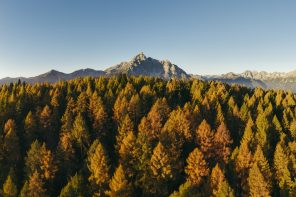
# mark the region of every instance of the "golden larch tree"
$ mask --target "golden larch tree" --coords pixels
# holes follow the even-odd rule
[[[117,150],[119,150],[122,142],[125,137],[126,137],[129,132],[134,132],[134,127],[132,122],[129,116],[130,115],[126,115],[123,119],[123,120],[119,125],[118,129],[118,133],[116,137],[116,142],[117,142],[116,146]]]
[[[44,184],[42,179],[40,175],[36,170],[30,177],[29,182],[29,196],[32,197],[46,197],[46,189],[44,188]]]
[[[17,197],[18,192],[17,188],[10,175],[9,175],[6,180],[4,184],[3,185],[3,197]]]
[[[258,165],[257,167],[257,163],[256,163],[251,167],[253,168],[250,168],[248,180],[249,188],[249,196],[254,197],[269,197],[270,195],[270,193],[268,183],[267,184],[263,175],[260,171]]]
[[[159,180],[167,180],[171,178],[172,178],[172,168],[169,156],[163,145],[159,142],[157,146],[155,148],[153,152],[153,154],[150,161],[150,165],[153,175]]]
[[[196,131],[196,141],[197,143],[200,147],[200,149],[203,153],[205,158],[212,158],[214,155],[214,144],[214,133],[211,128],[211,127],[207,122],[206,120],[203,120],[201,124],[199,126]]]
[[[228,129],[224,123],[222,122],[218,128],[216,133],[215,134],[214,138],[215,144],[215,149],[216,159],[219,161],[226,163],[228,163],[229,157],[231,153],[231,147],[230,149],[232,142],[233,142]]]
[[[185,169],[185,173],[187,174],[187,180],[193,185],[198,186],[203,182],[204,178],[205,177],[209,175],[209,169],[207,163],[204,158],[203,153],[197,148],[195,148],[190,154],[188,158],[187,159],[187,165]]]
[[[111,197],[128,197],[132,196],[132,192],[133,192],[132,186],[127,179],[125,172],[121,164],[116,170],[109,184],[110,190],[106,192],[107,195]]]
[[[106,152],[102,144],[100,143],[98,143],[95,148],[95,151],[91,154],[88,155],[88,160],[87,158],[88,164],[88,168],[91,174],[90,175],[89,180],[94,182],[94,183],[100,187],[101,187],[105,186],[108,182],[110,178],[109,172],[110,168],[108,162],[109,162],[108,159]]]
[[[212,170],[210,180],[210,186],[212,191],[212,195],[215,196],[216,196],[218,191],[219,191],[221,187],[223,182],[226,181],[225,176],[222,170],[219,165],[220,164],[216,164],[216,165]]]

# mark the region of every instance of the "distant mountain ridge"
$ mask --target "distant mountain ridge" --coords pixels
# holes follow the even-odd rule
[[[247,70],[241,73],[232,73],[234,72],[218,75],[195,75],[189,74],[176,65],[167,60],[157,60],[150,57],[146,57],[144,53],[140,53],[129,61],[125,61],[110,67],[105,70],[84,69],[78,70],[68,74],[54,70],[48,72],[34,77],[24,78],[25,77],[9,78],[10,77],[0,79],[0,84],[5,84],[18,82],[20,80],[29,83],[40,83],[47,82],[51,83],[74,79],[80,77],[84,77],[88,76],[92,77],[107,76],[122,74],[137,76],[146,76],[157,77],[165,79],[170,79],[175,78],[184,79],[197,78],[195,79],[210,81],[210,80],[219,81],[230,84],[237,84],[252,88],[259,87],[270,89],[277,89],[290,90],[296,93],[296,70],[291,72],[283,73],[285,72],[277,72],[253,71]]]
[[[238,84],[246,86],[251,88],[260,87],[270,89],[275,89],[290,90],[294,92],[296,92],[296,69],[295,71],[287,72],[288,73],[282,72],[271,72],[271,73],[263,71],[257,72],[259,71],[251,71],[247,70],[247,71],[238,74],[232,73],[232,72],[220,75],[210,76],[204,76],[202,77],[206,80],[213,80],[220,81],[231,84]]]
[[[161,61],[154,59],[150,57],[147,58],[144,53],[140,53],[133,58],[129,61],[123,62],[114,66],[110,67],[104,71],[91,69],[84,69],[78,70],[68,74],[54,70],[48,72],[34,77],[26,78],[22,77],[12,78],[7,77],[7,78],[0,79],[0,84],[14,83],[19,80],[24,81],[28,83],[35,83],[40,82],[38,83],[47,82],[52,83],[65,80],[69,80],[74,79],[79,77],[92,76],[90,77],[109,76],[123,74],[138,76],[148,76],[159,77],[165,79],[170,79],[175,77],[178,78],[183,78],[187,79],[191,77],[183,70],[176,65],[167,60]]]
[[[28,83],[44,83],[42,82],[54,83],[59,81],[68,80],[74,79],[78,77],[84,77],[88,76],[95,77],[101,76],[106,74],[105,73],[104,71],[98,71],[91,69],[80,69],[82,70],[78,70],[69,74],[68,74],[54,70],[52,70],[48,72],[34,77],[24,78],[25,77],[11,78],[7,77],[7,78],[0,79],[0,84],[16,83],[17,82],[20,80]]]

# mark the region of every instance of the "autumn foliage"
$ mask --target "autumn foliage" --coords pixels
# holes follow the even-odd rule
[[[158,78],[121,76],[90,78],[80,78],[66,82],[35,84],[18,83],[0,86],[0,181],[1,187],[0,196],[10,197],[79,196],[127,196],[179,196],[292,196],[296,196],[296,95],[290,92],[247,88],[227,85],[220,82],[205,82],[197,80],[163,80]]]

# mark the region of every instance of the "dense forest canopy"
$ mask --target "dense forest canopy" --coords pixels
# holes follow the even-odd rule
[[[174,197],[209,196],[296,196],[296,96],[290,92],[246,88],[235,85],[231,86],[218,82],[207,82],[196,80],[167,80],[145,77],[129,77],[121,75],[112,77],[84,78],[50,84],[45,83],[32,85],[20,82],[13,84],[0,86],[0,149],[0,173],[1,195],[6,197],[83,196],[170,196]]]

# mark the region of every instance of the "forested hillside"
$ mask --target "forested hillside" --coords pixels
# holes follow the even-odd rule
[[[73,197],[102,196],[122,197],[135,196],[170,196],[174,197],[207,196],[296,196],[296,96],[290,92],[255,89],[227,85],[220,82],[207,82],[196,80],[183,81],[174,79],[169,81],[146,77],[129,77],[122,75],[114,77],[84,78],[53,84],[34,84],[18,83],[0,86],[0,149],[0,183],[2,196],[40,197],[49,196]]]

